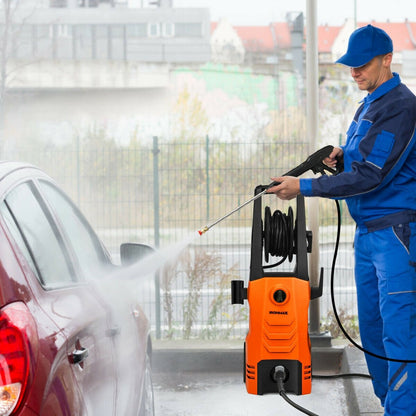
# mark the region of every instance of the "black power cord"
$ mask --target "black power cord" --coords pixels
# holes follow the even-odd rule
[[[273,377],[277,384],[277,390],[279,395],[290,405],[301,412],[310,416],[319,416],[319,415],[301,406],[295,402],[290,399],[286,393],[284,386],[284,381],[286,377],[286,372],[284,366],[275,366]],[[370,374],[352,373],[345,374],[321,375],[314,375],[311,377],[318,379],[325,379],[348,378],[348,377],[355,378],[359,377],[364,378],[371,378]]]
[[[312,377],[314,379],[328,379],[347,378],[367,378],[372,379],[372,377],[370,374],[360,373],[341,373],[339,374],[329,374],[325,375],[313,374]]]
[[[277,389],[280,396],[288,403],[295,408],[301,412],[310,416],[318,416],[318,415],[306,409],[294,402],[288,397],[284,388],[284,381],[286,377],[286,371],[284,367],[282,366],[276,366],[274,370],[274,374],[273,377],[275,380],[277,384]]]
[[[337,211],[337,217],[338,221],[336,242],[335,244],[333,260],[331,268],[331,280],[330,284],[331,294],[331,301],[334,314],[336,320],[341,330],[347,339],[357,348],[366,354],[383,360],[402,363],[416,363],[416,360],[396,359],[384,356],[379,355],[367,350],[353,340],[343,326],[338,314],[335,301],[334,286],[335,268],[339,245],[340,238],[341,224],[341,218],[340,205],[338,200],[335,200]]]

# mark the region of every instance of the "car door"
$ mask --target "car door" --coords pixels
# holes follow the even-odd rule
[[[115,416],[116,381],[114,363],[114,353],[109,311],[82,275],[81,270],[61,230],[56,218],[40,193],[39,188],[34,181],[26,181],[14,187],[5,197],[4,204],[14,221],[24,243],[29,263],[38,279],[31,287],[40,305],[66,337],[66,352],[56,352],[57,357],[67,356],[78,384],[77,388],[82,392],[84,407],[81,414],[86,416],[95,415]],[[48,386],[45,386],[44,413],[48,406],[48,395],[54,388],[54,374],[50,374]]]
[[[138,287],[137,280],[125,277],[116,272],[107,278],[100,286],[103,298],[112,303],[113,319],[113,327],[117,329],[117,334],[114,338],[116,369],[117,367],[117,416],[124,416],[137,415],[141,400],[142,389],[146,367],[147,329],[143,311],[137,303],[139,297],[137,293]]]
[[[137,293],[138,287],[137,282],[120,272],[120,269],[105,261],[106,256],[97,236],[76,207],[61,191],[48,181],[40,180],[39,185],[41,191],[50,205],[63,230],[85,278],[92,286],[104,305],[109,305],[110,326],[109,334],[113,339],[115,351],[114,361],[117,380],[116,414],[120,416],[137,415],[140,403],[140,393],[146,366],[146,358],[147,336],[143,311],[140,308],[137,301],[138,297]]]

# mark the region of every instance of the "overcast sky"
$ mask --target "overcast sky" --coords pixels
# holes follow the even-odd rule
[[[211,12],[211,20],[217,21],[221,18],[227,18],[233,25],[266,25],[273,21],[285,21],[286,12],[299,11],[306,13],[306,0],[173,0],[174,7],[208,7]],[[354,7],[356,3],[357,21],[404,21],[406,17],[411,21],[416,21],[416,0],[316,0],[318,24],[341,25],[346,18],[354,18]]]

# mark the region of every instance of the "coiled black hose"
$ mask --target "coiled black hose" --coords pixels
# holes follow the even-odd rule
[[[275,267],[283,263],[287,259],[291,261],[296,250],[295,229],[293,209],[289,207],[287,215],[277,209],[272,215],[270,207],[266,206],[264,216],[263,243],[265,261],[269,263],[269,256],[281,257],[281,260],[274,264],[262,266],[265,268],[270,268]]]

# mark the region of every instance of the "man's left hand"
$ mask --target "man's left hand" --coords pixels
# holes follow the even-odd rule
[[[272,180],[279,183],[279,185],[274,186],[268,189],[267,193],[275,193],[277,197],[283,200],[289,200],[295,198],[300,192],[300,182],[298,178],[289,176],[280,177],[272,178]]]

